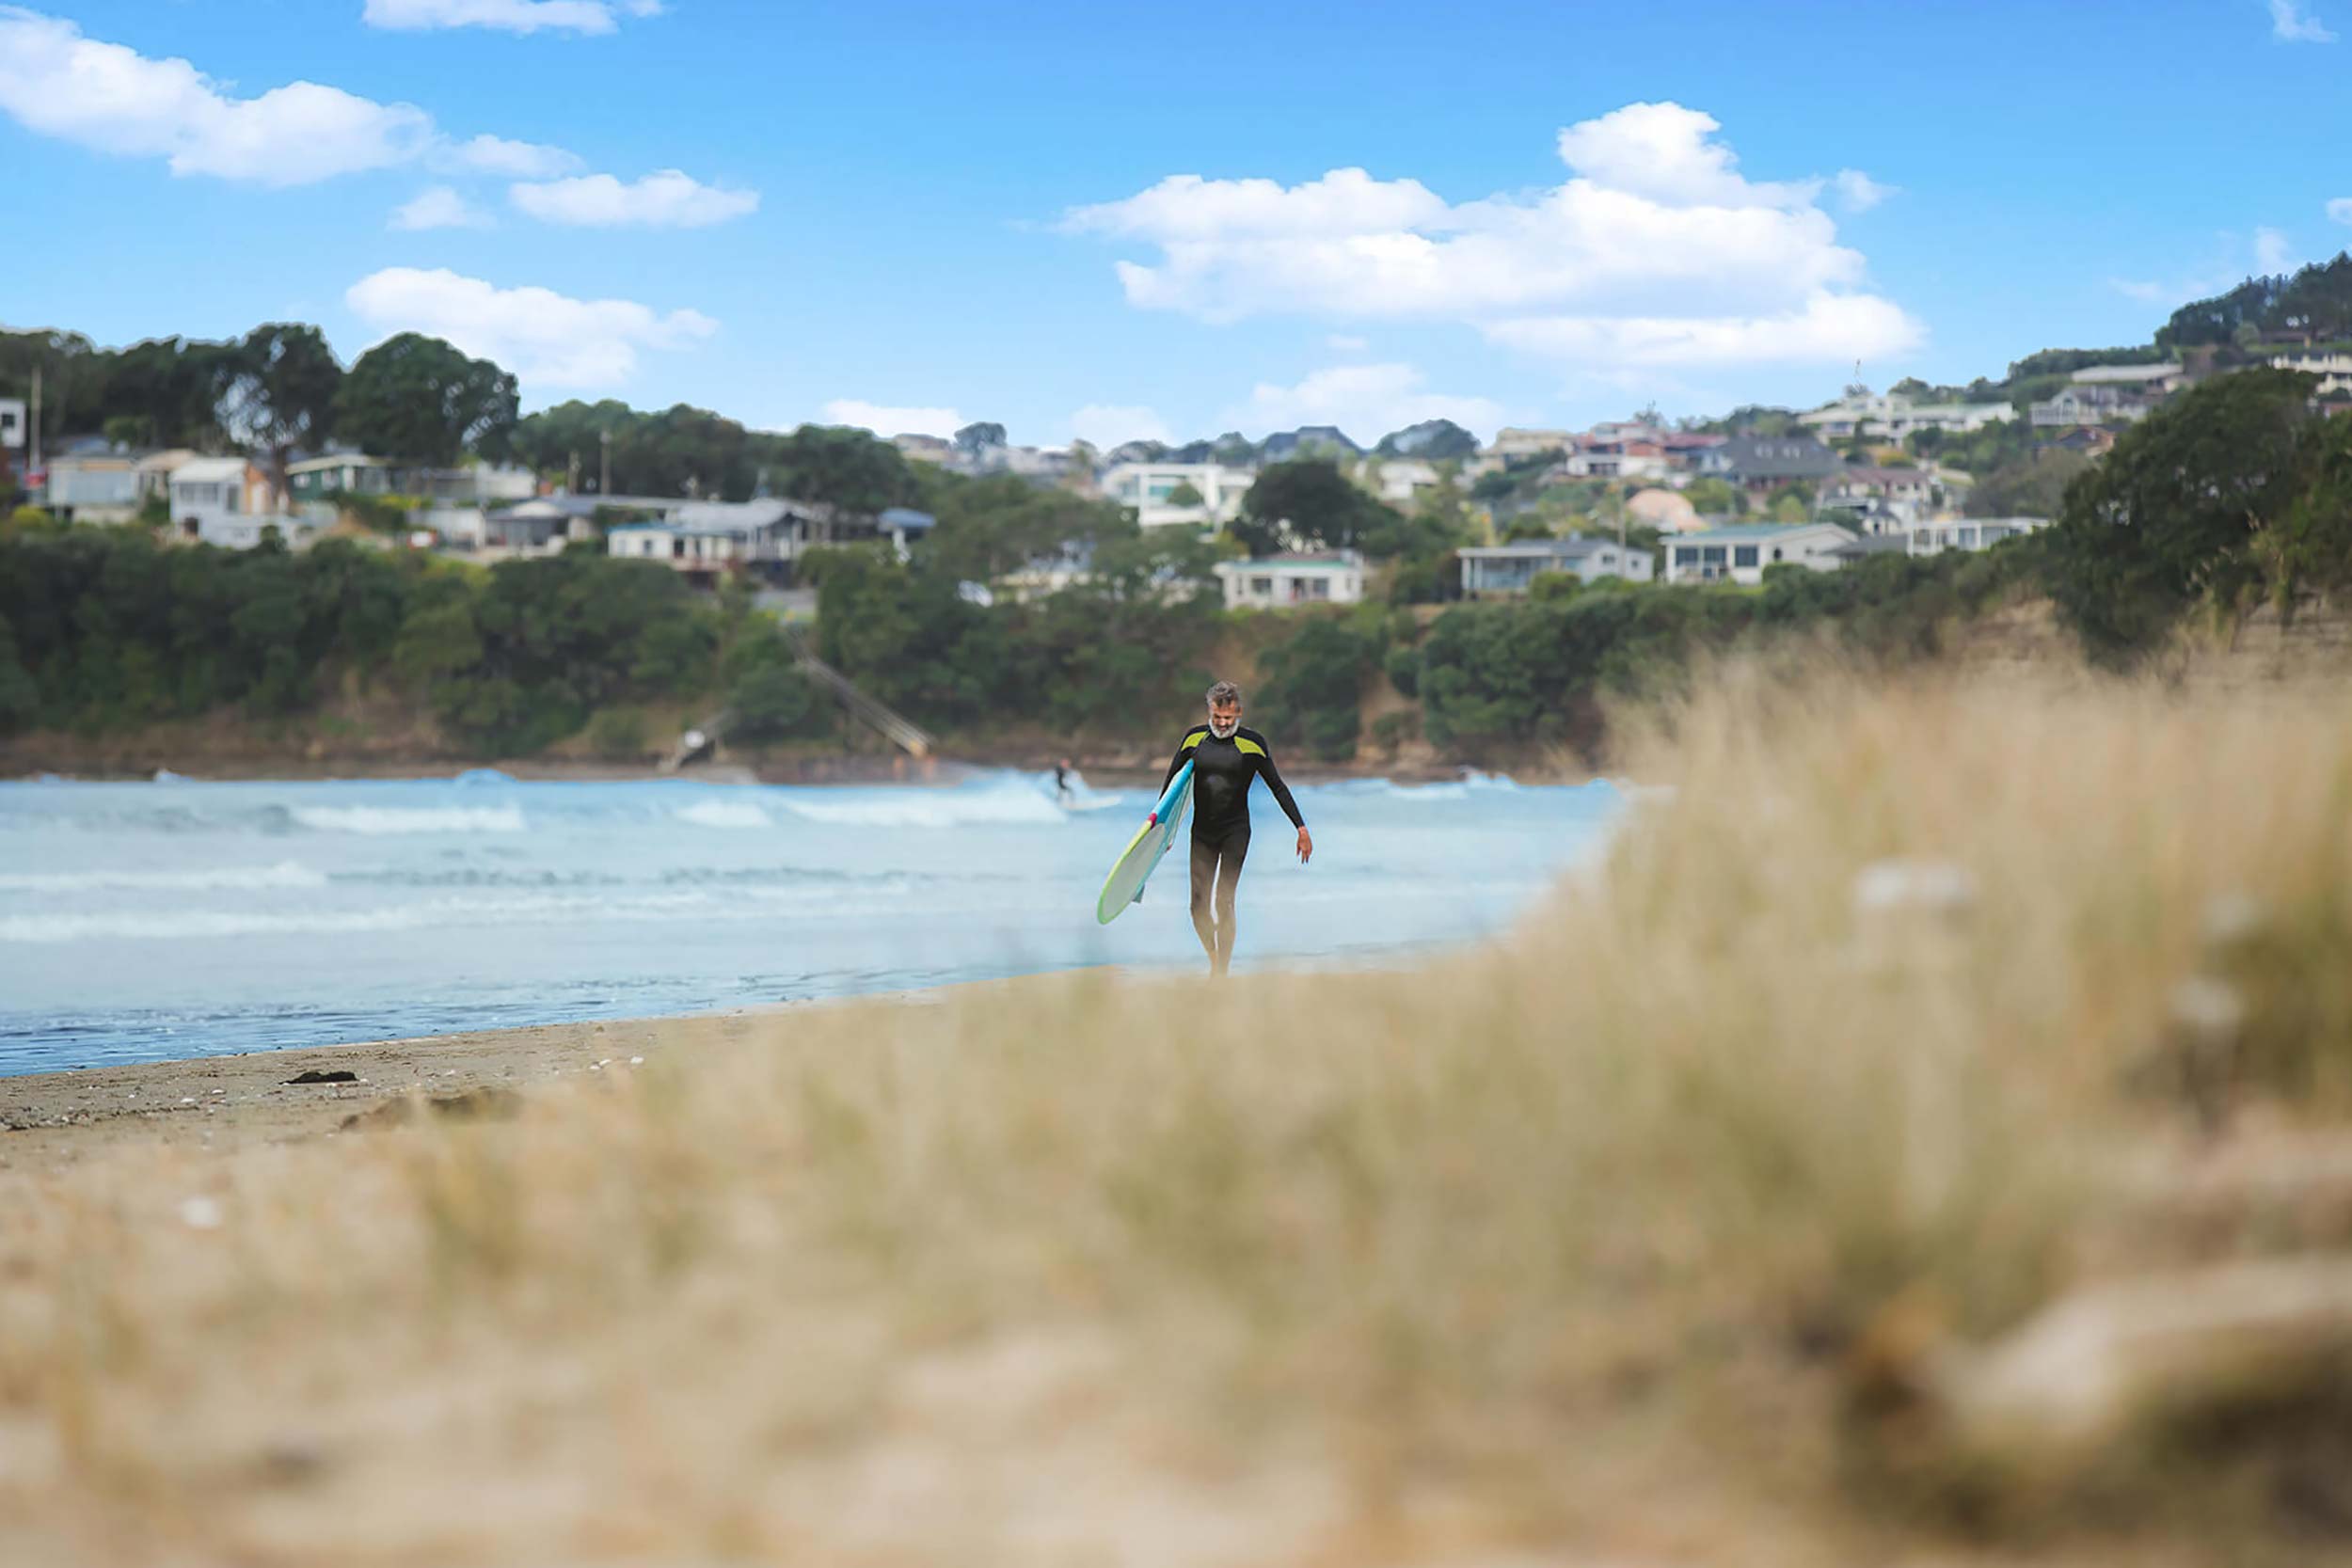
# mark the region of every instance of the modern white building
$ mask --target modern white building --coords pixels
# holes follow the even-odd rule
[[[1946,490],[1936,474],[1925,469],[1850,467],[1821,483],[1819,499],[1824,506],[1851,506],[1860,509],[1882,508],[1906,524],[1916,522],[1946,504]]]
[[[1670,584],[1727,581],[1752,586],[1761,584],[1764,569],[1774,564],[1795,564],[1820,571],[1836,570],[1842,562],[1833,552],[1857,539],[1852,531],[1833,524],[1799,524],[1795,525],[1736,525],[1680,535],[1665,541],[1661,549],[1665,558],[1664,580]]]
[[[1116,465],[1100,475],[1100,490],[1105,499],[1135,511],[1141,527],[1185,526],[1205,530],[1225,526],[1239,515],[1242,502],[1256,476],[1254,470],[1228,467],[1215,463],[1196,464],[1131,462]],[[1168,498],[1188,484],[1202,499],[1198,506],[1172,505]]]
[[[1864,394],[1845,398],[1819,409],[1798,416],[1798,422],[1824,439],[1877,436],[1898,442],[1917,432],[1931,429],[1967,434],[2013,417],[2013,408],[2007,403],[1965,404],[1918,404],[1896,394]]]
[[[1286,609],[1308,605],[1358,603],[1362,600],[1365,570],[1362,556],[1351,550],[1327,553],[1285,555],[1253,560],[1221,562],[1214,568],[1222,584],[1227,610],[1256,609]]]
[[[28,433],[28,414],[26,402],[20,399],[0,399],[0,451],[23,451],[26,445]]]
[[[1644,583],[1653,579],[1654,561],[1651,551],[1622,546],[1613,539],[1577,538],[1528,540],[1492,546],[1465,547],[1457,551],[1461,571],[1461,587],[1466,597],[1524,594],[1530,590],[1537,575],[1569,574],[1587,583],[1608,577]]]
[[[2324,396],[2342,389],[2352,389],[2352,353],[2336,352],[2328,353],[2283,354],[2273,357],[2269,362],[2274,368],[2302,372],[2321,377],[2319,384],[2314,389],[2316,395]]]

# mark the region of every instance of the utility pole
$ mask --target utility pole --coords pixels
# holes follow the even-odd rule
[[[599,478],[599,497],[610,496],[610,430],[599,431],[600,460]]]
[[[31,387],[30,440],[28,472],[39,471],[42,467],[41,433],[42,429],[43,366],[37,360],[33,367]]]

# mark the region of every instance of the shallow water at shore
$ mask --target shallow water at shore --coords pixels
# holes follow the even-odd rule
[[[1100,880],[1150,802],[1147,790],[1080,791],[1065,810],[1047,777],[993,771],[945,787],[740,787],[685,782],[523,783],[483,772],[410,782],[0,784],[0,1074],[596,1018],[652,1016],[934,985],[1104,963],[1151,967],[1196,964],[1180,852],[1160,867],[1144,902],[1106,928],[1092,914]],[[1242,896],[1242,961],[1359,962],[1493,931],[1597,844],[1623,800],[1610,784],[1534,788],[1480,778],[1422,786],[1358,780],[1296,790],[1318,844],[1311,868],[1296,864],[1288,827],[1269,800],[1255,800],[1257,838]]]

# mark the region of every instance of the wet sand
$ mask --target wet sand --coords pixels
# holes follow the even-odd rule
[[[775,1027],[777,1018],[810,1009],[894,1011],[981,991],[1055,987],[1097,969],[678,1017],[554,1023],[395,1040],[271,1051],[0,1078],[0,1169],[36,1169],[97,1157],[128,1144],[227,1152],[248,1146],[335,1133],[349,1120],[396,1101],[470,1095],[489,1099],[576,1074],[628,1070],[634,1058],[683,1053]],[[350,1080],[294,1083],[305,1074],[351,1074]]]

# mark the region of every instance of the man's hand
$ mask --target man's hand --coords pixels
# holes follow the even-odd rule
[[[1296,847],[1298,857],[1302,864],[1310,863],[1313,848],[1311,838],[1307,829],[1302,827],[1298,830]]]

